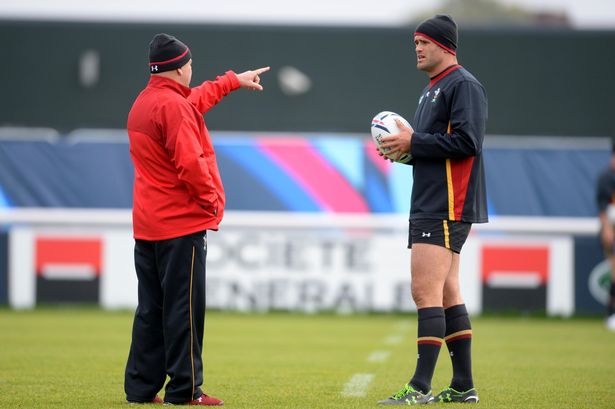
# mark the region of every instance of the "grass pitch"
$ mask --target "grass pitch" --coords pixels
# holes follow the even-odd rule
[[[205,333],[205,392],[224,399],[228,408],[377,408],[376,401],[394,393],[408,380],[414,367],[416,354],[416,317],[412,315],[359,315],[355,316],[274,314],[254,315],[208,312]],[[132,316],[130,312],[108,312],[92,309],[41,309],[27,312],[0,310],[0,408],[127,408],[123,391],[123,370],[129,347]],[[600,319],[561,320],[538,318],[473,318],[474,373],[481,408],[613,408],[615,384],[615,333],[606,332]],[[434,390],[446,387],[450,378],[451,370],[449,358],[443,347],[433,383]]]

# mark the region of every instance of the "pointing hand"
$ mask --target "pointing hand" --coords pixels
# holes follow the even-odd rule
[[[260,77],[259,75],[268,71],[269,71],[270,67],[264,67],[258,69],[247,71],[237,75],[240,85],[240,87],[249,89],[254,90],[262,91],[263,87],[260,84]]]

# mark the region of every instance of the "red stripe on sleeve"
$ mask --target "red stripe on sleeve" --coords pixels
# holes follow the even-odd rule
[[[461,220],[461,218],[469,184],[473,164],[475,157],[470,157],[462,159],[451,159],[451,172],[454,196],[454,208],[455,220]]]

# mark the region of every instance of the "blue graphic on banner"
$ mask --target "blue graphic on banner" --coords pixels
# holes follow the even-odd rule
[[[8,198],[4,192],[4,191],[1,186],[0,189],[0,208],[2,208],[11,207],[9,202]]]
[[[361,163],[363,159],[363,142],[359,139],[344,138],[334,137],[328,138],[320,138],[312,142],[317,149],[332,165],[338,169],[356,189],[361,189],[364,185],[364,177]]]
[[[408,214],[412,184],[412,166],[383,163],[372,151],[371,141],[363,136],[308,135],[285,135],[282,139],[290,145],[280,145],[278,136],[237,133],[232,135],[213,133],[219,166],[227,195],[227,210],[326,212],[350,210],[360,212]],[[44,140],[0,140],[0,206],[37,207],[129,208],[132,204],[133,169],[125,130],[109,131],[113,143],[83,137],[78,139],[59,137],[55,143]],[[485,161],[489,214],[494,215],[593,217],[596,213],[594,189],[598,175],[608,162],[610,153],[608,148],[564,148],[545,149],[487,148],[483,150]]]
[[[396,165],[392,167],[389,177],[391,200],[393,204],[394,212],[409,214],[411,194],[413,184],[412,167],[407,165]]]
[[[597,213],[595,198],[596,182],[601,169],[608,164],[610,153],[607,149],[552,148],[538,149],[491,148],[484,150],[487,190],[493,213],[504,215],[535,216],[594,217]]]
[[[245,139],[242,144],[230,144],[218,143],[216,148],[220,170],[225,184],[225,189],[228,200],[228,208],[236,210],[266,210],[311,211],[318,211],[319,207],[311,197],[294,182],[292,178],[260,151],[255,142]],[[227,171],[227,167],[232,164],[224,162],[223,158],[230,159],[235,167],[235,172]],[[282,204],[281,208],[271,203],[272,199],[274,203]]]
[[[366,186],[366,190],[367,200],[371,210],[377,213],[389,213],[393,212],[393,207],[390,198],[390,196],[386,190],[386,185],[382,183],[382,181],[375,172],[369,172],[366,176],[367,181]]]

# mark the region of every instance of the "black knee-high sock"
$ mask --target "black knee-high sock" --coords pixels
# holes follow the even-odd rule
[[[610,295],[608,305],[608,316],[614,315],[615,313],[615,280],[614,282],[612,278],[610,289]]]
[[[418,354],[416,369],[410,383],[414,388],[424,393],[431,391],[431,382],[439,353],[442,344],[445,331],[445,324],[444,309],[441,307],[427,307],[418,310],[418,336],[417,340]]]
[[[466,391],[473,388],[471,353],[471,345],[472,333],[470,321],[465,304],[461,304],[445,309],[446,324],[445,341],[451,357],[453,371],[453,375],[450,387],[458,391]]]

